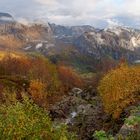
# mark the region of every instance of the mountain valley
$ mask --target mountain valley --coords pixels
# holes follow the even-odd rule
[[[13,140],[17,139],[38,140],[140,140],[140,132],[140,30],[122,26],[112,26],[102,29],[95,28],[89,25],[71,26],[58,25],[53,23],[45,22],[31,22],[25,24],[15,19],[11,14],[5,13],[0,13],[0,106],[0,139],[4,140],[6,139]]]

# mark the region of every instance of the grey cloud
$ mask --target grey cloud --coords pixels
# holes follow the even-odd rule
[[[50,22],[55,22],[56,24],[71,25],[76,25],[89,24],[97,27],[103,28],[109,25],[108,19],[112,20],[114,22],[119,23],[123,25],[128,26],[139,28],[140,24],[140,1],[138,0],[126,0],[125,1],[121,0],[0,0],[0,6],[1,12],[8,12],[15,16],[16,18],[32,20],[39,19],[47,20]]]

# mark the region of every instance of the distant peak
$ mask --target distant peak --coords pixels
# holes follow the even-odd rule
[[[0,11],[0,22],[1,24],[5,23],[3,24],[8,23],[14,22],[14,18],[12,17],[13,16],[8,13],[1,13]]]
[[[13,16],[8,13],[4,13],[0,12],[0,18],[2,17],[6,17],[13,18],[11,17]]]

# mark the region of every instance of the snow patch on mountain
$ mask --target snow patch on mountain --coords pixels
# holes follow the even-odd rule
[[[32,46],[26,46],[28,47],[24,48],[24,50],[28,50],[32,48]]]
[[[133,36],[131,40],[134,47],[136,47],[138,45],[136,41],[136,38],[134,37]]]

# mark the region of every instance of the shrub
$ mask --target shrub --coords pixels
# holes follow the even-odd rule
[[[71,134],[67,132],[66,127],[65,125],[57,125],[52,122],[48,116],[47,112],[41,108],[40,108],[27,98],[24,97],[24,99],[22,103],[20,102],[15,102],[14,104],[8,105],[1,105],[0,108],[0,136],[1,140],[5,140],[5,139],[9,140],[20,139],[34,140],[36,139],[41,140],[45,139],[50,140],[73,140],[75,139],[74,135]]]
[[[49,92],[55,91],[60,87],[61,83],[58,77],[56,66],[50,63],[45,57],[41,56],[34,56],[30,57],[24,56],[26,57],[21,57],[15,58],[17,57],[13,57],[10,55],[6,55],[0,62],[0,76],[6,75],[11,76],[21,76],[25,77],[29,80],[39,79],[41,82],[46,83],[47,83],[48,91]]]
[[[107,135],[105,131],[101,130],[99,131],[95,131],[95,133],[93,135],[94,138],[98,140],[115,140],[112,135]]]
[[[58,71],[59,77],[65,87],[66,90],[68,90],[74,87],[80,87],[78,88],[82,87],[83,83],[82,79],[81,78],[72,68],[64,66],[58,66]]]
[[[74,87],[74,86],[79,87],[82,85],[82,81],[78,74],[72,69],[65,66],[57,66],[53,64],[46,58],[42,56],[33,54],[29,56],[25,55],[24,57],[24,55],[20,57],[13,57],[9,54],[4,57],[0,60],[0,84],[2,84],[2,88],[1,86],[0,89],[2,92],[3,88],[8,87],[9,89],[13,88],[17,90],[18,91],[18,95],[20,95],[19,91],[20,92],[24,91],[28,91],[30,94],[33,100],[39,105],[43,106],[47,103],[48,104],[52,104],[56,101],[58,101],[63,95],[68,93],[68,89],[69,90]]]
[[[46,100],[47,93],[45,91],[45,84],[38,80],[31,80],[29,88],[29,92],[32,98],[37,104],[41,105],[42,104],[43,106],[44,100]]]
[[[132,133],[128,136],[128,140],[135,140],[133,139],[139,140],[140,138],[140,106],[136,107],[134,107],[136,108],[132,110],[131,113],[131,117],[130,117],[125,120],[125,124],[128,126],[133,128],[132,131]]]
[[[138,101],[140,96],[140,67],[138,66],[133,66],[129,67],[126,65],[121,65],[120,67],[116,69],[111,71],[102,79],[98,88],[98,90],[102,98],[104,106],[106,112],[114,116],[112,117],[115,118],[119,118],[120,115],[124,108],[125,108],[131,104],[132,104]]]

